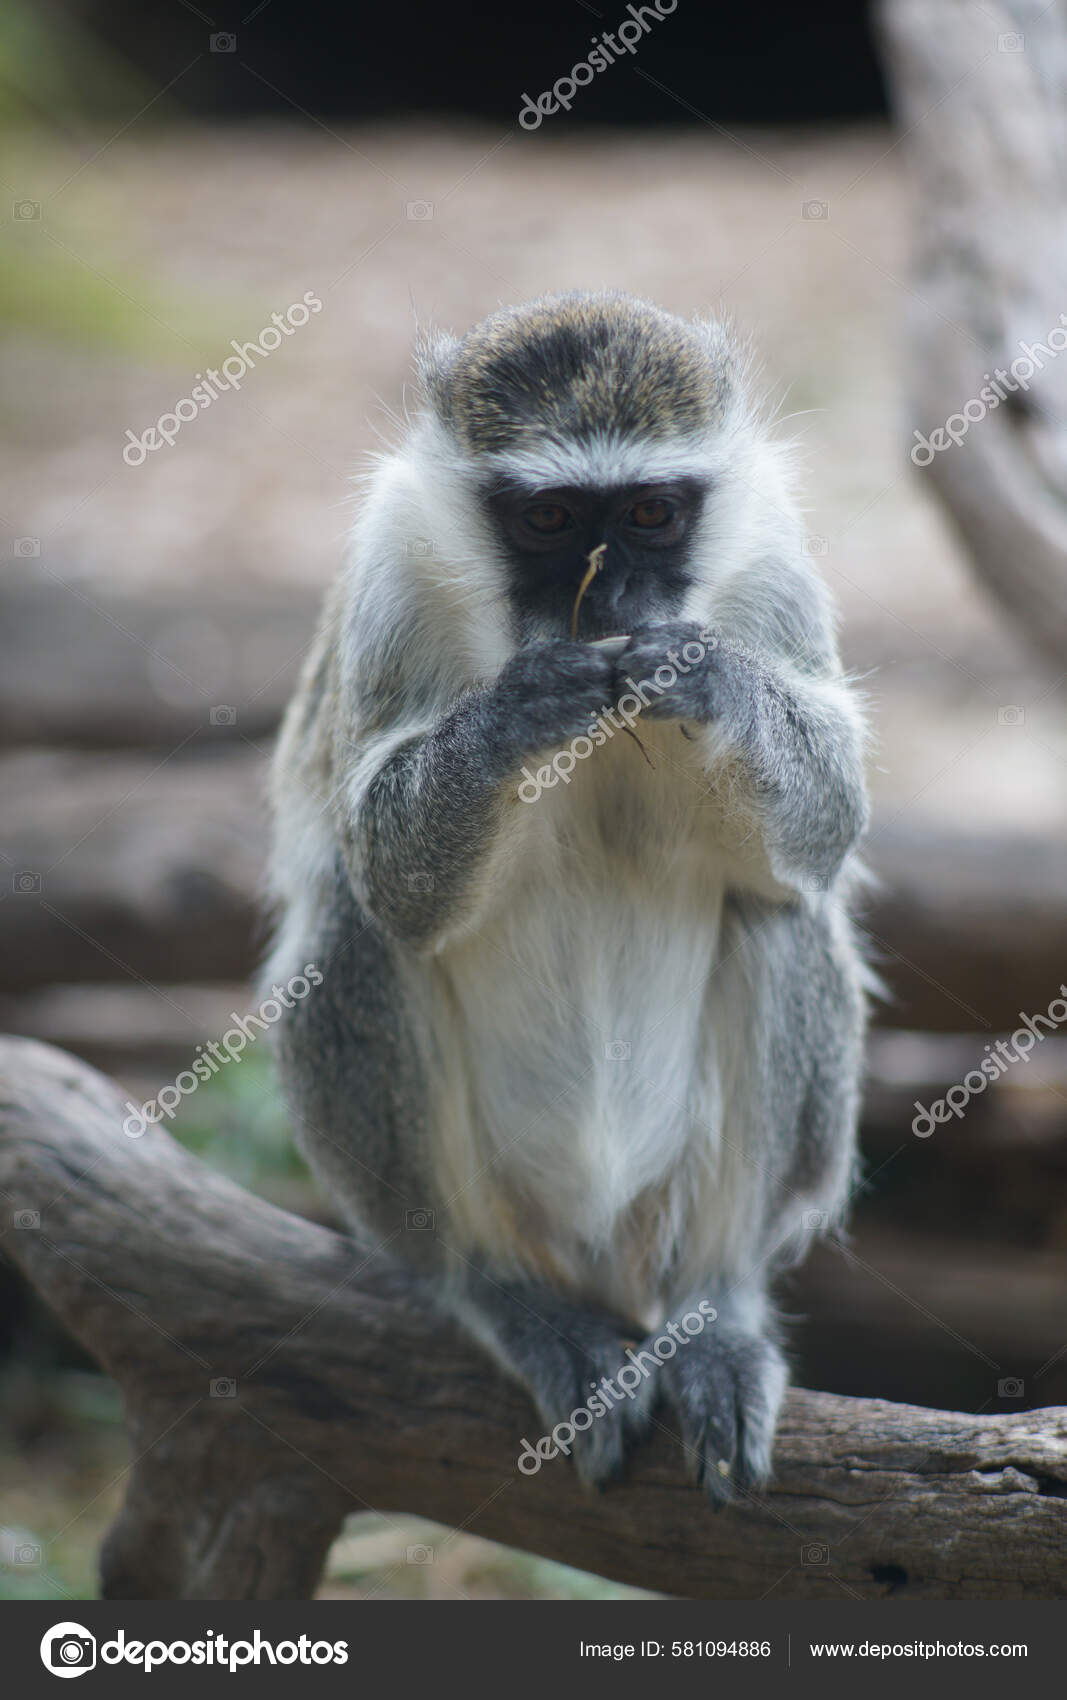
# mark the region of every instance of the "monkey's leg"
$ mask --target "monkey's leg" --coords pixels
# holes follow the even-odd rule
[[[656,1378],[657,1388],[678,1421],[690,1475],[714,1502],[721,1503],[768,1480],[774,1434],[788,1379],[787,1367],[762,1306],[754,1306],[751,1294],[740,1300],[709,1288],[707,1297],[718,1313],[698,1335],[687,1339],[663,1365]]]
[[[452,1306],[472,1336],[531,1394],[546,1438],[562,1423],[573,1429],[573,1443],[566,1431],[553,1445],[570,1450],[577,1473],[586,1484],[602,1488],[622,1476],[628,1446],[647,1429],[655,1394],[648,1377],[638,1374],[625,1352],[640,1332],[617,1316],[565,1297],[537,1283],[494,1277],[490,1272],[476,1268],[465,1273],[461,1289],[453,1295]],[[624,1376],[625,1388],[617,1380],[622,1370],[630,1370]]]
[[[788,1376],[765,1286],[771,1273],[794,1263],[807,1252],[815,1236],[841,1217],[855,1173],[855,1141],[864,1018],[863,968],[839,916],[829,905],[772,908],[735,898],[727,908],[710,1012],[725,1053],[736,1059],[727,1117],[730,1146],[739,1159],[727,1171],[735,1220],[753,1225],[747,1245],[736,1244],[729,1263],[719,1264],[713,1247],[692,1272],[700,1284],[695,1297],[708,1299],[718,1315],[668,1359],[656,1380],[677,1418],[693,1477],[718,1501],[762,1483],[770,1473],[774,1431]],[[668,1315],[685,1319],[686,1311],[670,1297]]]

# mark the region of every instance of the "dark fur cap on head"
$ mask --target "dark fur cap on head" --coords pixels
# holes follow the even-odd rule
[[[722,420],[729,388],[726,344],[707,327],[692,324],[621,292],[577,293],[546,297],[495,313],[461,337],[424,338],[418,350],[419,377],[429,404],[467,450],[475,454],[493,454],[519,448],[545,437],[583,440],[605,432],[659,439],[682,432],[699,433]]]

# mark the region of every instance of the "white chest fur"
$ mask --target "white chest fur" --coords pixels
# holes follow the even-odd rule
[[[434,1160],[449,1232],[466,1254],[478,1251],[649,1315],[684,1276],[677,1247],[698,1263],[709,1254],[691,1219],[702,1213],[708,1234],[729,1237],[730,1226],[715,1220],[714,1198],[735,1162],[722,1138],[724,1114],[735,1120],[738,1104],[724,1105],[724,1086],[738,1074],[731,1061],[743,1042],[744,1012],[733,982],[719,975],[723,901],[744,832],[706,780],[675,725],[641,731],[655,771],[627,739],[596,753],[563,784],[516,808],[498,868],[492,901],[470,930],[428,961],[419,1000],[432,1031],[435,1069]]]

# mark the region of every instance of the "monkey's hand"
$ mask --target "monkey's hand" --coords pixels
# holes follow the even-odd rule
[[[489,687],[480,706],[486,737],[500,778],[508,777],[520,763],[587,733],[592,722],[614,702],[615,663],[613,658],[591,644],[560,640],[527,645],[509,659],[494,684]]]
[[[723,653],[718,633],[698,622],[676,621],[638,627],[615,664],[615,700],[635,691],[644,703],[642,713],[650,718],[683,720],[702,725],[719,719],[742,688],[735,655]]]
[[[523,764],[583,733],[612,699],[614,663],[603,651],[587,644],[560,641],[526,646],[511,657],[495,681],[466,693],[431,731],[397,748],[370,781],[346,840],[348,866],[357,897],[382,926],[417,949],[435,949],[444,935],[468,924],[489,884],[482,872],[498,841],[501,789],[516,782]]]
[[[731,637],[688,622],[671,622],[639,629],[616,664],[616,692],[636,692],[642,699],[641,716],[687,722],[696,728],[709,769],[728,755],[746,769],[751,781],[751,799],[772,873],[787,889],[826,890],[867,824],[867,807],[862,764],[863,730],[844,681],[829,671],[803,673],[782,656],[754,651]]]

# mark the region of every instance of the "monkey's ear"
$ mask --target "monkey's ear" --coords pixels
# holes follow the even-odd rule
[[[419,398],[442,418],[447,420],[449,412],[450,382],[455,359],[461,340],[450,333],[428,328],[420,328],[415,342],[415,373]]]

